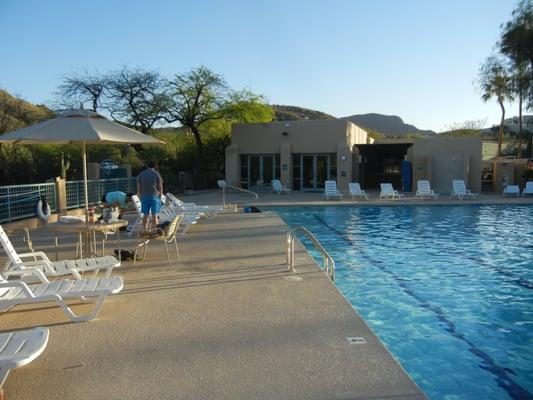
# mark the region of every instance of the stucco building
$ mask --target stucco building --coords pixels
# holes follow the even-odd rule
[[[226,148],[226,179],[231,182],[238,182],[244,187],[250,187],[258,183],[268,183],[273,179],[280,179],[284,185],[294,190],[319,191],[323,189],[325,180],[336,180],[340,190],[346,190],[349,182],[360,182],[364,189],[378,188],[380,182],[389,182],[399,189],[410,192],[418,179],[429,179],[434,189],[444,194],[450,193],[452,179],[463,179],[472,191],[481,191],[481,140],[477,138],[461,138],[431,137],[413,140],[382,140],[374,142],[365,130],[346,120],[304,120],[298,121],[247,124],[235,124],[232,128],[232,144]]]

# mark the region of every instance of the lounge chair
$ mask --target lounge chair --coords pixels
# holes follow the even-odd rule
[[[280,180],[272,180],[271,182],[272,186],[272,190],[279,195],[284,193],[287,194],[291,192],[291,190],[287,188],[283,185],[282,184]]]
[[[402,198],[402,194],[401,194],[396,190],[394,190],[392,184],[388,183],[381,183],[380,186],[381,190],[379,198],[382,199],[400,199]]]
[[[472,193],[468,188],[467,190],[465,184],[464,180],[453,180],[452,183],[452,190],[450,198],[456,197],[460,200],[461,200],[466,197],[474,198],[479,195],[476,193]]]
[[[108,295],[118,293],[123,289],[124,285],[122,278],[118,276],[114,276],[107,278],[84,278],[76,280],[61,279],[54,281],[49,281],[41,270],[28,268],[25,270],[26,274],[31,272],[33,276],[39,279],[41,283],[33,284],[28,284],[21,280],[7,280],[0,274],[0,310],[6,310],[14,306],[25,304],[34,304],[44,302],[56,302],[71,321],[76,322],[88,321],[96,317],[101,309],[105,300]],[[83,301],[96,298],[95,306],[90,314],[80,316],[76,315],[68,305],[65,300],[77,299]]]
[[[114,268],[120,266],[120,261],[112,256],[108,256],[92,258],[71,260],[51,261],[44,252],[17,253],[17,252],[0,224],[0,241],[4,250],[7,255],[9,260],[6,264],[6,271],[3,272],[4,276],[23,275],[28,268],[33,269],[39,269],[45,276],[54,277],[69,275],[73,276],[77,279],[81,279],[81,274],[87,272],[93,272],[95,277],[100,270],[105,270],[105,276],[109,277]],[[22,260],[28,258],[32,260],[26,261]]]
[[[502,193],[503,196],[510,195],[516,195],[516,197],[519,197],[520,195],[520,189],[518,185],[507,185],[504,189]]]
[[[201,214],[205,214],[205,216],[212,217],[214,218],[218,212],[222,212],[224,208],[220,206],[202,205],[198,205],[194,203],[186,203],[180,200],[170,193],[167,193],[166,196],[169,202],[169,206],[175,207],[178,211],[191,212],[195,212]]]
[[[49,329],[44,327],[38,327],[32,329],[0,333],[0,388],[2,387],[11,369],[21,367],[28,364],[37,358],[43,352],[47,345],[49,336]]]
[[[364,199],[368,200],[368,196],[365,191],[366,190],[362,190],[359,183],[355,183],[351,182],[350,184],[349,182],[349,191],[350,195],[352,198],[357,197],[366,198]]]
[[[415,194],[415,197],[420,199],[429,198],[433,197],[432,198],[436,199],[438,198],[438,194],[433,191],[430,187],[430,184],[428,180],[418,180],[417,183],[417,190]]]
[[[528,181],[522,192],[522,196],[531,195],[533,195],[533,181]]]
[[[325,181],[325,186],[324,195],[327,201],[331,198],[342,199],[342,195],[341,193],[338,189],[336,183],[336,181],[332,180],[329,180]]]

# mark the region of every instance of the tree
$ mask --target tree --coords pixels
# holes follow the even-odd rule
[[[502,31],[499,45],[501,53],[508,57],[512,62],[514,69],[515,93],[518,97],[519,101],[519,135],[522,136],[522,103],[525,98],[527,101],[527,109],[533,108],[533,0],[522,0],[512,14],[513,19],[502,26]],[[528,133],[526,153],[527,157],[531,157],[532,151],[533,139],[531,133]]]
[[[105,93],[106,97],[105,106],[114,120],[124,122],[131,125],[145,134],[160,121],[162,120],[169,106],[168,97],[165,91],[166,80],[160,76],[158,72],[139,69],[130,70],[126,66],[118,70],[112,72],[105,78],[106,84]]]
[[[490,56],[481,67],[479,73],[479,81],[482,94],[481,96],[482,100],[486,102],[495,97],[501,109],[502,113],[499,131],[498,148],[498,158],[502,155],[501,151],[503,139],[505,112],[504,101],[513,101],[513,93],[512,80],[503,61],[496,57]]]
[[[195,179],[198,183],[198,174],[204,165],[204,145],[201,132],[203,127],[214,121],[226,120],[227,121],[240,120],[244,122],[260,120],[264,122],[271,121],[273,117],[273,110],[265,104],[263,98],[248,91],[232,91],[221,76],[214,73],[206,67],[201,66],[183,74],[176,75],[173,81],[169,82],[171,105],[167,111],[166,121],[170,123],[178,122],[192,133],[195,139],[197,151],[197,156],[195,172]]]
[[[56,94],[57,102],[58,107],[70,109],[77,108],[82,105],[96,112],[100,107],[103,100],[104,92],[106,88],[106,78],[97,72],[92,74],[85,70],[81,73],[64,76]],[[88,102],[89,107],[86,106]]]

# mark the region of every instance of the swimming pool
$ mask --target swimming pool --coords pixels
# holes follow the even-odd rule
[[[533,398],[533,206],[364,206],[358,207],[330,206],[325,207],[279,207],[263,208],[278,212],[289,226],[303,225],[315,234],[336,262],[336,285],[430,399],[514,399]],[[317,260],[321,259],[306,240],[300,239]]]

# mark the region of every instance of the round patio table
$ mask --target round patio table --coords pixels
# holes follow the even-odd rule
[[[120,228],[127,226],[128,222],[127,220],[116,220],[118,221],[88,223],[82,222],[66,223],[58,222],[47,224],[46,229],[54,233],[55,235],[56,261],[58,258],[58,237],[60,234],[73,233],[78,233],[78,242],[80,258],[92,258],[97,256],[96,243],[96,232],[100,232],[104,234],[107,232],[112,232],[116,233],[117,243],[120,250]],[[120,259],[120,251],[119,253],[119,261]]]

